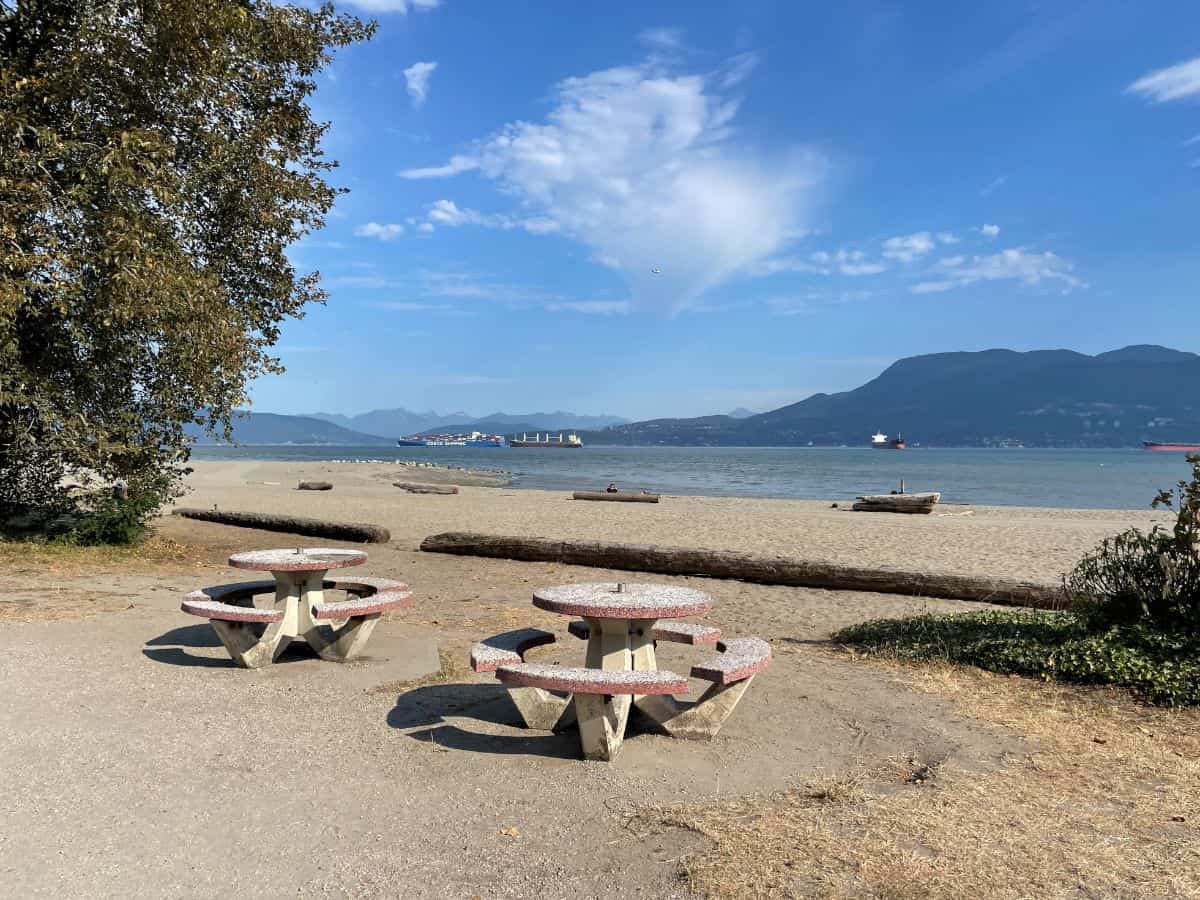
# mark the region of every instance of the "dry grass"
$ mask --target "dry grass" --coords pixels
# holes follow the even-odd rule
[[[196,557],[196,549],[178,541],[153,533],[142,544],[127,546],[76,546],[69,544],[38,541],[0,541],[0,567],[12,574],[30,574],[60,576],[76,576],[89,573],[157,566],[166,563],[181,563]]]
[[[940,768],[915,758],[895,761],[775,796],[713,805],[685,805],[643,813],[640,819],[691,829],[709,838],[712,847],[686,860],[684,872],[692,888],[710,897],[814,896],[900,898],[1200,897],[1200,711],[1168,711],[1136,705],[1120,692],[1041,683],[949,666],[916,667],[884,663],[912,689],[950,697],[962,714],[1027,736],[1034,750],[993,772],[970,772],[949,761]]]

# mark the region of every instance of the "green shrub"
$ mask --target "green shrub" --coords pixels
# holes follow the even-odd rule
[[[1094,628],[1141,625],[1158,629],[1200,629],[1200,556],[1197,552],[1200,530],[1198,524],[1200,505],[1200,456],[1188,456],[1193,471],[1191,481],[1179,481],[1176,491],[1162,491],[1154,500],[1154,506],[1176,509],[1176,521],[1170,530],[1157,526],[1147,534],[1135,528],[1106,540],[1094,551],[1086,555],[1065,579],[1064,587],[1075,608]]]
[[[1200,705],[1200,635],[1183,631],[1162,632],[1143,625],[1117,626],[1095,631],[1090,618],[1071,612],[1043,613],[1016,611],[986,611],[952,615],[924,615],[900,619],[873,620],[841,630],[832,639],[857,646],[870,653],[908,660],[941,660],[975,666],[992,671],[1079,683],[1124,685],[1151,703],[1171,706]]]
[[[140,543],[150,530],[146,522],[157,510],[160,500],[157,494],[142,493],[123,498],[111,495],[94,499],[87,510],[77,515],[64,518],[60,527],[53,529],[55,541],[85,546],[98,545],[126,545]]]

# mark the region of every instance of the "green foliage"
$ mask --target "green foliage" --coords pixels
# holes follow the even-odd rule
[[[1200,530],[1197,513],[1200,508],[1200,456],[1188,456],[1193,471],[1191,481],[1180,481],[1176,491],[1162,491],[1155,500],[1153,505],[1176,510],[1175,525],[1169,530],[1156,526],[1149,534],[1133,529],[1103,541],[1099,548],[1085,556],[1065,579],[1064,586],[1076,609],[1095,629],[1118,625],[1140,625],[1165,630],[1200,630]]]
[[[950,615],[924,615],[902,619],[872,620],[835,633],[834,640],[860,646],[868,652],[908,660],[935,659],[976,666],[992,671],[1089,684],[1110,684],[1128,687],[1152,703],[1173,706],[1200,705],[1200,635],[1183,631],[1157,631],[1144,625],[1120,626],[1095,631],[1089,619],[1071,612],[1049,613],[989,611]]]
[[[66,513],[105,510],[107,485],[124,480],[135,500],[96,519],[120,523],[129,515],[145,517],[176,488],[188,451],[184,428],[194,422],[227,437],[232,409],[244,402],[247,380],[280,368],[268,352],[283,320],[324,299],[316,273],[298,274],[284,254],[288,245],[321,225],[338,192],[324,180],[333,165],[320,150],[325,125],[313,121],[306,101],[334,50],[368,37],[374,28],[326,7],[310,9],[258,0],[96,0],[86,3],[41,0],[0,1],[0,526],[13,517],[50,521]],[[121,536],[129,530],[115,523],[92,534]]]
[[[89,508],[74,516],[67,517],[59,528],[54,529],[54,539],[60,542],[86,546],[97,545],[126,545],[138,543],[146,536],[149,530],[146,521],[156,510],[160,502],[159,494],[148,492],[126,498],[97,496],[93,498]]]
[[[1188,456],[1192,480],[1179,482],[1175,490],[1160,492],[1153,504],[1177,512],[1173,529],[1156,527],[1149,534],[1133,529],[1106,540],[1083,558],[1063,582],[1074,609],[1064,612],[989,611],[954,615],[923,615],[909,618],[871,621],[847,628],[833,636],[836,641],[858,645],[870,652],[911,660],[939,659],[1001,672],[1074,682],[1128,686],[1154,704],[1200,706],[1200,456]]]

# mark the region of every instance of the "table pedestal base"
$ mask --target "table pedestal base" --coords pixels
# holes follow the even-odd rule
[[[345,663],[361,654],[381,614],[377,612],[349,618],[340,622],[318,621],[313,618],[313,607],[323,602],[324,571],[311,572],[273,572],[276,582],[276,608],[281,608],[285,614],[279,621],[268,624],[211,620],[212,626],[233,660],[243,668],[259,668],[273,663],[294,640],[304,641],[323,659]]]

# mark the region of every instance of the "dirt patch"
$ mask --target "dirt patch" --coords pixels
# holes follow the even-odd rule
[[[41,590],[35,595],[20,596],[13,598],[7,597],[0,601],[0,624],[18,623],[22,624],[87,618],[104,613],[121,611],[134,608],[127,596],[119,594],[106,594],[53,588]]]
[[[715,804],[686,804],[640,813],[641,821],[687,828],[708,838],[712,846],[684,861],[683,873],[692,888],[710,897],[811,896],[861,896],[907,898],[1099,896],[1114,897],[1196,897],[1200,895],[1200,719],[1198,712],[1143,708],[1118,691],[1072,688],[947,666],[924,668],[885,664],[914,691],[950,697],[959,712],[987,724],[1010,729],[1030,739],[1035,749],[997,771],[982,773],[912,755],[767,797]]]

